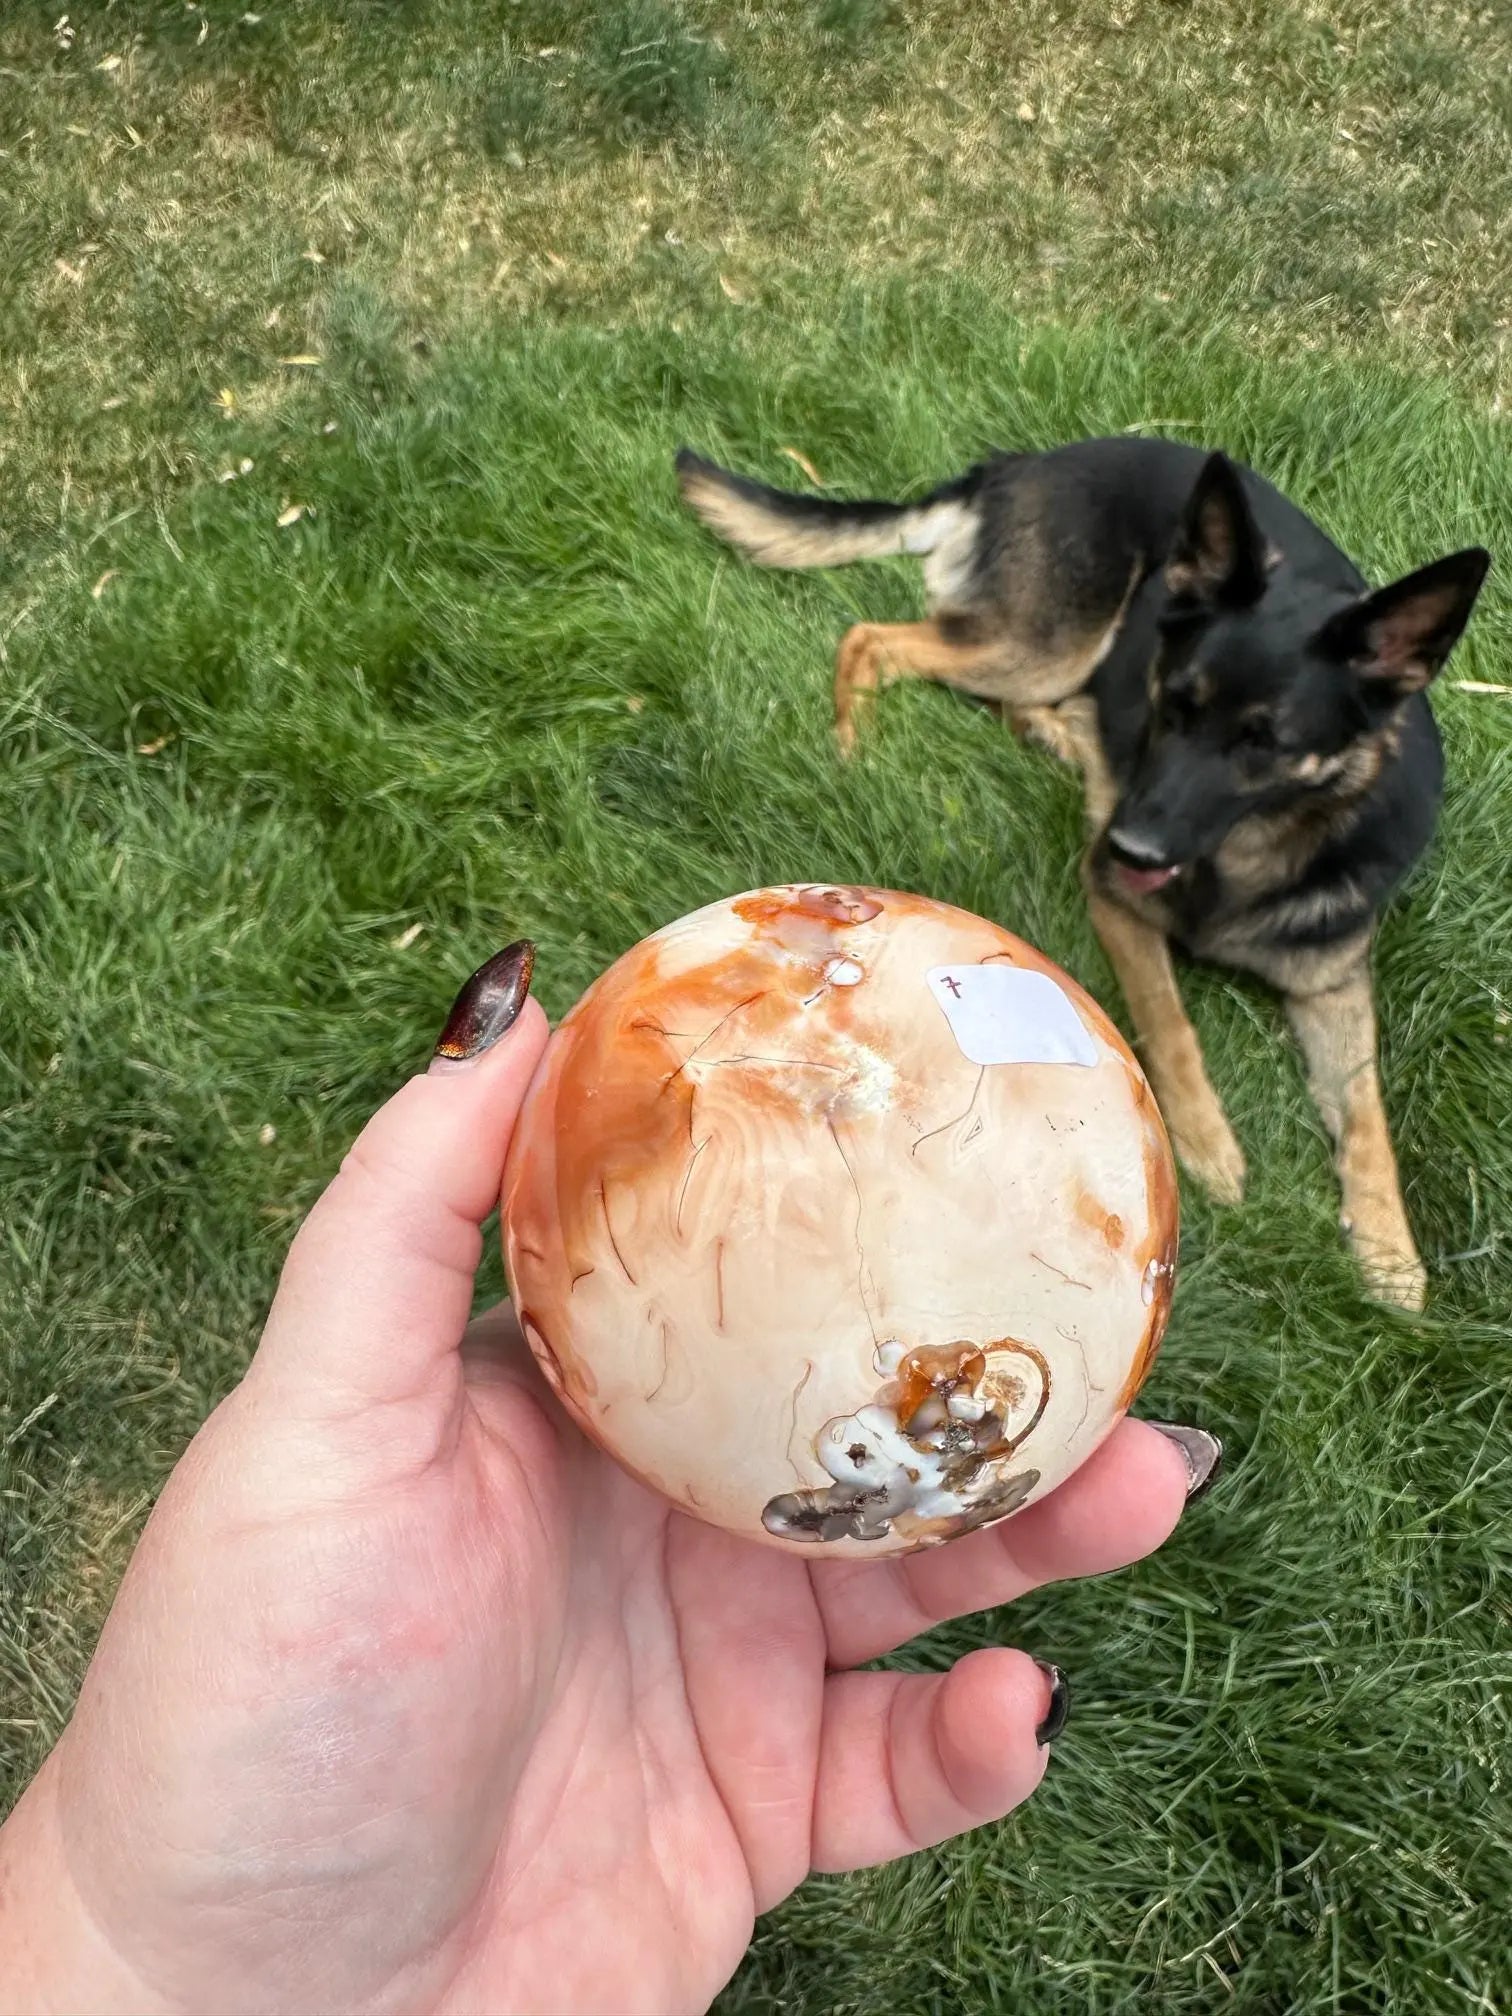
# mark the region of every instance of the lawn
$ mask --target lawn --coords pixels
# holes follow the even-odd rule
[[[985,448],[1139,428],[1225,445],[1265,469],[1381,578],[1475,540],[1502,561],[1436,699],[1452,779],[1440,841],[1379,943],[1385,1087],[1433,1299],[1419,1319],[1365,1301],[1339,1239],[1329,1159],[1274,999],[1232,976],[1191,974],[1187,996],[1252,1169],[1241,1210],[1183,1192],[1183,1264],[1167,1346],[1144,1406],[1224,1434],[1230,1471],[1156,1561],[941,1632],[909,1655],[929,1664],[1008,1634],[1071,1675],[1075,1716],[1034,1804],[1001,1827],[871,1877],[812,1883],[767,1922],[719,2008],[729,2016],[915,2016],[964,2011],[1508,2012],[1506,1909],[1512,1889],[1512,1408],[1512,1051],[1512,429],[1512,18],[1468,0],[1242,0],[672,5],[669,0],[263,0],[7,7],[0,28],[0,887],[0,1735],[6,1803],[61,1727],[123,1560],[177,1451],[247,1361],[289,1236],[363,1117],[423,1058],[460,976],[512,936],[539,942],[538,991],[554,1015],[638,935],[701,902],[768,880],[849,878],[923,890],[1003,920],[1123,1010],[1076,896],[1077,798],[1066,774],[946,692],[889,694],[861,759],[842,769],[827,741],[828,658],[848,621],[915,614],[919,581],[901,565],[792,577],[742,568],[680,512],[669,457],[682,439],[780,480],[893,493],[948,475]]]

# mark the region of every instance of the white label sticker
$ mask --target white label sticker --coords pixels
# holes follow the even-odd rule
[[[1053,1063],[1093,1066],[1099,1061],[1097,1047],[1064,990],[1047,975],[1001,963],[937,967],[927,973],[928,985],[945,1014],[962,1053],[977,1065]]]

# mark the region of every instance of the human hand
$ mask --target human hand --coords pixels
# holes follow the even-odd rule
[[[432,1071],[409,1082],[368,1125],[294,1242],[261,1343],[243,1381],[206,1423],[169,1479],[121,1586],[69,1727],[0,1837],[0,1998],[26,2014],[477,2012],[482,2016],[702,2011],[739,1962],[756,1918],[815,1870],[846,1870],[889,1859],[1007,1813],[1037,1785],[1066,1702],[1055,1672],[1006,1647],[975,1651],[942,1675],[851,1671],[944,1619],[1008,1602],[1041,1582],[1116,1569],[1159,1546],[1219,1454],[1211,1437],[1126,1421],[1070,1482],[1019,1517],[930,1553],[877,1563],[808,1563],[692,1522],[637,1486],[567,1421],[538,1375],[506,1305],[468,1324],[482,1223],[497,1202],[507,1140],[548,1031],[528,987],[529,948],[511,948],[464,988]]]

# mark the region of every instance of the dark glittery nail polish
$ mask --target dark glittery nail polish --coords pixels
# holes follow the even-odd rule
[[[514,1024],[528,996],[535,955],[534,945],[528,940],[519,940],[498,953],[474,973],[457,996],[435,1049],[434,1058],[448,1063],[465,1063],[477,1058],[499,1041]]]
[[[1180,1423],[1153,1422],[1149,1423],[1180,1448],[1187,1465],[1189,1479],[1186,1503],[1193,1503],[1209,1491],[1221,1473],[1224,1452],[1221,1440],[1209,1431]]]
[[[1059,1667],[1044,1661],[1035,1661],[1051,1685],[1050,1705],[1046,1715],[1036,1730],[1036,1745],[1043,1748],[1059,1737],[1066,1725],[1070,1710],[1070,1692],[1065,1676]]]

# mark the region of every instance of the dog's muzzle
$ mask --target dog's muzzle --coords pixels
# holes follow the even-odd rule
[[[1166,861],[1158,844],[1135,831],[1113,828],[1106,833],[1107,852],[1120,880],[1133,894],[1151,893],[1165,886],[1179,874],[1182,864]]]

